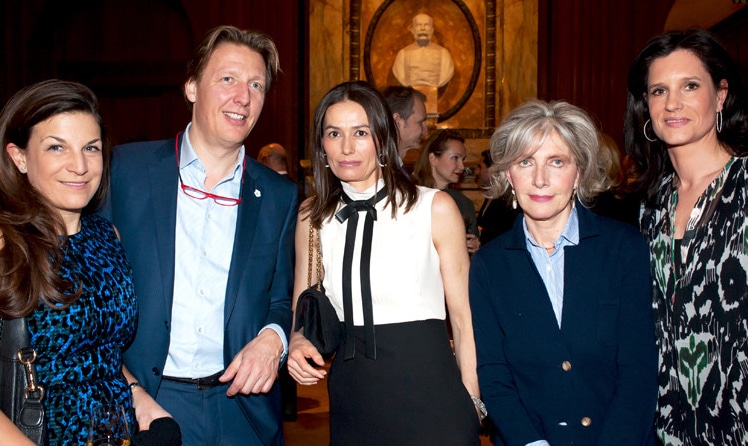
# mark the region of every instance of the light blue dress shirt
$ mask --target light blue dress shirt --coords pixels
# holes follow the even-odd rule
[[[561,234],[554,242],[554,251],[550,256],[545,248],[541,246],[534,240],[527,227],[523,216],[523,226],[526,239],[526,245],[536,267],[541,276],[549,295],[559,328],[561,328],[562,320],[564,277],[564,246],[579,245],[579,232],[577,210],[573,208]]]
[[[225,368],[223,357],[225,295],[235,236],[238,206],[221,206],[210,198],[200,200],[188,196],[179,188],[178,192],[175,237],[175,268],[171,331],[169,351],[163,374],[169,376],[196,378],[209,376]],[[204,166],[196,154],[189,138],[190,123],[185,130],[180,150],[179,168],[183,183],[203,191],[206,174]],[[238,198],[241,191],[245,148],[241,146],[234,169],[208,192],[216,195]],[[280,326],[271,324],[262,329],[271,328],[282,338],[285,356],[287,350],[287,340]]]
[[[546,249],[539,245],[530,233],[523,215],[523,226],[526,239],[526,246],[545,285],[556,317],[559,328],[561,328],[562,320],[564,279],[564,246],[579,245],[579,232],[577,212],[574,207],[561,234],[554,242],[554,251],[550,256]],[[540,440],[528,444],[525,446],[550,446],[546,440]]]

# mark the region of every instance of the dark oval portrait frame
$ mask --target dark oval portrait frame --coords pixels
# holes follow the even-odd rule
[[[456,115],[459,110],[464,106],[471,97],[478,83],[482,67],[482,43],[479,28],[471,12],[465,3],[460,0],[449,0],[458,7],[468,26],[472,37],[474,54],[473,66],[467,83],[462,93],[457,101],[450,105],[446,111],[440,112],[438,117],[437,122],[442,122]],[[367,29],[364,45],[364,59],[363,63],[365,76],[368,81],[377,88],[383,87],[377,84],[372,66],[371,57],[371,47],[380,21],[387,10],[397,0],[385,0],[377,9],[372,18]]]

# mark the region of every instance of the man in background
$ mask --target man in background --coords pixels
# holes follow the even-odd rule
[[[269,167],[281,175],[288,176],[288,158],[287,153],[284,147],[277,143],[271,143],[262,147],[258,154],[257,160],[261,163]]]
[[[401,164],[409,150],[420,149],[421,145],[421,139],[429,133],[425,122],[427,117],[425,105],[426,97],[423,93],[410,87],[398,86],[390,86],[384,89],[383,94],[397,126],[398,132],[398,152]]]

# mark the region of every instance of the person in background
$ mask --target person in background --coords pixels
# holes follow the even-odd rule
[[[94,214],[108,190],[110,152],[96,99],[91,90],[81,84],[59,80],[48,80],[30,86],[18,92],[8,101],[0,114],[0,134],[3,150],[0,160],[0,316],[5,319],[26,317],[31,337],[30,344],[37,352],[36,369],[38,382],[44,390],[43,402],[48,418],[48,441],[50,445],[84,444],[87,439],[91,409],[96,404],[114,403],[122,406],[132,422],[130,390],[123,372],[122,351],[133,339],[137,323],[137,308],[130,266],[112,224]],[[32,445],[0,411],[0,445]]]
[[[184,445],[283,445],[281,399],[276,377],[287,351],[287,338],[291,325],[291,299],[293,275],[293,240],[298,202],[296,185],[246,155],[244,143],[258,119],[278,70],[278,51],[270,38],[262,33],[223,26],[210,30],[190,63],[184,91],[192,112],[192,121],[176,137],[161,141],[128,144],[114,148],[110,210],[131,263],[141,312],[135,341],[124,353],[140,428],[146,428],[155,417],[170,413],[181,427]]]
[[[465,169],[464,162],[466,151],[464,144],[464,139],[459,132],[449,129],[443,129],[436,132],[429,138],[426,150],[422,151],[415,166],[414,176],[418,184],[427,187],[435,188],[447,192],[456,202],[463,219],[466,233],[466,243],[468,252],[472,255],[480,248],[479,234],[475,207],[470,199],[457,190],[449,188],[450,184],[459,182]]]
[[[486,197],[483,202],[477,214],[477,222],[480,235],[479,239],[481,246],[484,245],[499,235],[509,230],[512,226],[517,216],[521,211],[515,207],[511,207],[510,202],[506,193],[503,197],[495,198]],[[481,152],[480,161],[474,170],[476,181],[481,188],[490,189],[491,176],[489,170],[493,163],[489,150],[485,150]]]
[[[428,133],[426,122],[427,115],[425,106],[426,96],[421,92],[410,87],[398,86],[388,86],[382,93],[392,114],[397,127],[398,142],[397,146],[398,154],[398,162],[402,165],[408,150],[419,150],[421,146],[421,141]]]
[[[660,34],[648,42],[629,69],[625,138],[626,148],[635,168],[634,188],[646,197],[640,219],[641,229],[649,243],[652,260],[655,317],[660,358],[659,395],[656,422],[658,436],[663,444],[748,445],[748,370],[748,345],[745,341],[748,336],[748,162],[746,158],[748,126],[738,70],[729,54],[709,32],[693,29]]]
[[[637,194],[629,194],[627,173],[621,160],[621,153],[613,138],[605,133],[599,132],[599,155],[610,180],[609,189],[597,195],[590,209],[595,213],[622,221],[638,227],[638,217],[640,204]]]
[[[338,84],[323,97],[315,112],[311,146],[317,196],[304,201],[299,212],[296,236],[295,297],[307,287],[309,236],[310,225],[319,231],[324,288],[339,318],[345,325],[345,338],[334,357],[328,376],[331,445],[478,445],[479,416],[475,404],[482,405],[476,394],[475,353],[467,291],[468,256],[464,246],[464,227],[454,200],[439,191],[415,186],[397,164],[397,129],[383,98],[370,84],[361,81]],[[313,385],[325,378],[324,359],[300,330],[292,334],[288,365],[291,374],[301,385]],[[454,332],[454,354],[450,346],[445,320],[445,296]]]
[[[271,143],[262,147],[258,154],[257,160],[261,163],[269,167],[281,175],[288,177],[288,158],[287,153],[284,147],[277,143]]]
[[[657,393],[657,357],[652,309],[648,250],[644,239],[633,226],[593,214],[585,207],[609,182],[598,152],[597,129],[586,112],[568,103],[531,100],[512,110],[490,139],[492,195],[503,196],[508,188],[522,211],[511,230],[479,250],[471,261],[469,282],[481,393],[498,434],[497,443],[511,446],[586,445],[655,445],[653,420]]]

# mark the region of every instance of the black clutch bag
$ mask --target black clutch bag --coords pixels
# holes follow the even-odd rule
[[[0,319],[0,410],[21,430],[24,435],[40,446],[47,444],[45,410],[42,402],[44,397],[44,390],[36,381],[35,361],[37,357],[36,351],[30,347],[30,337],[25,317],[13,319]]]
[[[319,251],[318,236],[315,244],[314,231],[310,221],[309,240],[308,288],[302,292],[298,298],[296,306],[295,331],[303,330],[303,334],[315,347],[322,356],[327,358],[333,355],[339,346],[343,333],[343,325],[339,320],[336,312],[325,292],[321,282],[321,252],[316,257],[317,284],[311,285],[312,271],[312,264],[315,258],[315,253]]]

